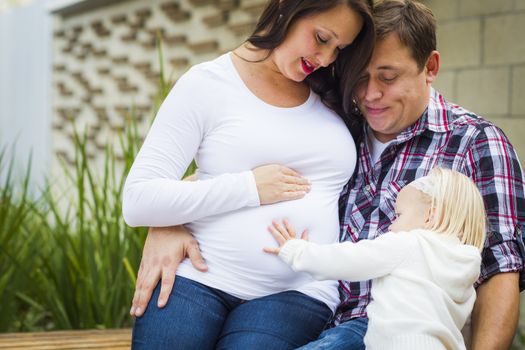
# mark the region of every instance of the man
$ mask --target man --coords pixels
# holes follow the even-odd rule
[[[447,167],[464,173],[474,180],[483,195],[490,225],[477,290],[478,297],[472,316],[472,349],[507,349],[515,333],[519,312],[519,291],[525,287],[525,277],[522,270],[525,253],[521,232],[525,227],[525,210],[524,177],[514,150],[501,130],[470,112],[448,103],[431,86],[439,70],[440,57],[436,49],[435,20],[429,9],[411,0],[387,0],[378,4],[375,10],[377,38],[376,47],[366,74],[362,79],[356,99],[366,123],[358,157],[358,169],[341,196],[341,240],[373,239],[386,232],[395,217],[394,202],[401,188],[416,178],[426,175],[435,166]],[[366,308],[370,299],[370,282],[340,282],[341,302],[335,321],[339,326],[325,330],[318,341],[306,345],[303,349],[362,349],[367,325]],[[159,307],[164,305],[170,292],[178,261],[187,255],[201,271],[206,268],[194,240],[189,236],[182,237],[170,247],[161,245],[163,235],[171,235],[170,229],[158,229],[150,231],[144,255],[154,258],[159,254],[146,254],[147,249],[155,250],[178,251],[171,261],[142,261],[134,304],[142,313],[161,274],[163,290],[159,299]]]
[[[341,198],[342,241],[351,240],[372,239],[386,232],[395,217],[394,200],[402,187],[417,178],[425,175],[435,166],[450,168],[464,173],[473,179],[483,195],[489,223],[488,236],[482,256],[481,274],[477,284],[477,300],[472,315],[471,349],[507,349],[512,342],[519,315],[519,291],[525,287],[523,268],[524,247],[521,232],[525,226],[525,203],[523,173],[514,150],[501,130],[489,122],[460,107],[449,103],[431,86],[439,70],[440,57],[436,49],[435,20],[430,10],[413,0],[388,0],[378,4],[374,11],[377,39],[372,59],[358,89],[356,100],[366,122],[358,160],[358,169]],[[340,282],[342,302],[335,319],[339,326],[325,331],[317,342],[307,345],[302,349],[357,349],[365,347],[356,341],[366,323],[366,307],[370,300],[370,281],[364,282]]]

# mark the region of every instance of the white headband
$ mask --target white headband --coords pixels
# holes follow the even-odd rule
[[[409,185],[413,186],[420,191],[430,196],[431,197],[433,197],[434,193],[434,183],[431,178],[432,177],[426,176],[424,176],[419,178],[408,184]]]

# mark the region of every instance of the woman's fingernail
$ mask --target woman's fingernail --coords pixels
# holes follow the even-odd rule
[[[141,309],[142,308],[138,307],[135,312],[136,317],[137,316],[140,316],[141,314]]]

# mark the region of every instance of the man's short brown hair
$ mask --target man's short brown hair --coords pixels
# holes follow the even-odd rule
[[[388,34],[395,33],[402,44],[409,48],[419,68],[422,70],[426,62],[432,51],[436,50],[436,21],[430,9],[424,5],[416,1],[410,0],[383,0],[377,2],[374,8],[374,14],[376,26],[376,35],[378,40],[385,38]]]

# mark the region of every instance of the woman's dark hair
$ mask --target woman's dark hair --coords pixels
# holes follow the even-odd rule
[[[277,48],[285,39],[290,28],[297,20],[329,10],[341,4],[345,4],[360,15],[363,20],[363,27],[353,43],[340,51],[336,60],[330,66],[320,68],[306,78],[306,82],[310,85],[311,89],[318,94],[326,105],[340,115],[356,140],[360,139],[363,118],[357,110],[354,102],[355,90],[358,81],[369,61],[374,47],[375,37],[374,23],[372,16],[373,0],[271,0],[264,10],[253,33],[247,41],[257,48],[271,50]]]

